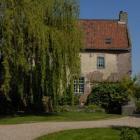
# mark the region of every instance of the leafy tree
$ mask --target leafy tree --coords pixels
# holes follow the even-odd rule
[[[64,97],[67,93],[71,98],[71,104],[73,104],[73,81],[74,77],[78,76],[79,72],[79,53],[81,46],[81,35],[78,25],[77,21],[79,14],[78,2],[75,0],[9,0],[1,0],[5,7],[3,11],[3,18],[1,22],[2,40],[3,40],[2,45],[0,49],[3,58],[2,65],[2,70],[3,76],[1,88],[1,92],[10,100],[16,111],[23,107],[29,110],[32,109],[32,105],[40,110],[42,106],[42,97],[45,96],[49,97],[52,103],[53,108],[57,109],[58,102],[58,98],[63,95]]]
[[[132,96],[133,96],[135,88],[135,86],[136,78],[134,78],[136,77],[132,78],[128,76],[127,76],[123,78],[120,83],[121,87],[125,89],[131,97]]]
[[[138,114],[140,111],[140,74],[139,74],[137,75],[136,76],[136,81],[134,85],[134,91],[133,98],[135,99],[136,111]]]
[[[136,84],[140,86],[140,74],[139,72],[136,76]]]

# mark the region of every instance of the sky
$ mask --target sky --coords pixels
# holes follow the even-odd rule
[[[120,11],[124,11],[128,13],[128,25],[131,39],[132,43],[132,71],[133,75],[140,73],[140,0],[80,0],[80,18],[95,19],[118,19],[119,17],[119,13]]]

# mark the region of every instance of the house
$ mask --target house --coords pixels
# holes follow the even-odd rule
[[[83,93],[88,95],[90,93],[91,89],[91,85],[94,83],[107,81],[108,82],[116,82],[120,81],[123,77],[127,75],[131,75],[132,68],[131,65],[131,42],[129,34],[128,25],[128,14],[125,12],[121,11],[119,14],[119,19],[80,19],[80,25],[82,30],[83,30],[84,35],[83,44],[84,42],[84,47],[81,52],[80,54],[81,60],[81,77],[78,81],[78,83],[76,79],[74,85],[74,92],[77,93]]]

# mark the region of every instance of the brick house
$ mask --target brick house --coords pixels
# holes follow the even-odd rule
[[[81,77],[77,83],[77,79],[74,85],[74,92],[77,93],[82,93],[86,94],[85,96],[89,94],[91,89],[91,83],[98,82],[106,81],[111,82],[116,82],[120,80],[126,75],[131,75],[131,41],[129,36],[129,32],[127,24],[128,20],[128,16],[126,12],[121,11],[119,14],[119,19],[114,19],[110,20],[106,19],[80,19],[80,25],[84,33],[84,43],[84,47],[81,52],[80,54],[81,60]]]

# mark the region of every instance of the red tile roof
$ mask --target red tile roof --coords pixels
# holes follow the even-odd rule
[[[82,29],[84,32],[84,37],[85,49],[128,49],[130,48],[130,44],[128,35],[127,24],[121,23],[117,20],[93,20],[81,19],[80,21],[80,25]],[[107,42],[112,42],[110,43],[105,43]]]

